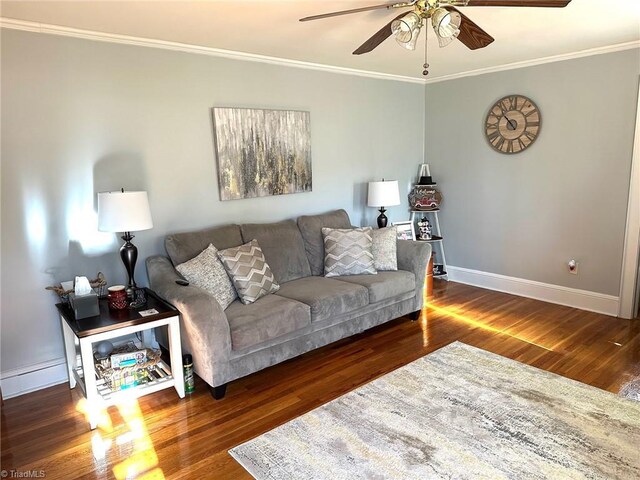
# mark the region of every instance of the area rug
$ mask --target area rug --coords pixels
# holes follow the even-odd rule
[[[303,479],[545,479],[636,479],[640,478],[640,404],[615,395],[461,343],[456,342],[374,381],[231,450],[230,454],[258,480]]]
[[[636,375],[622,385],[618,393],[618,395],[635,401],[640,402],[640,364],[636,368]]]
[[[623,397],[640,402],[640,377],[623,384],[618,394]]]

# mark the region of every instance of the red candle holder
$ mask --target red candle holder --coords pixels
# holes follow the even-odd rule
[[[108,288],[108,305],[110,309],[115,310],[125,310],[128,306],[128,300],[126,291],[125,286],[121,285],[117,285]]]

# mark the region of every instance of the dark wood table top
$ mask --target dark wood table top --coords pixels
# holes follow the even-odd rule
[[[143,306],[139,308],[130,308],[118,311],[109,309],[106,297],[99,298],[99,304],[100,314],[95,316],[76,320],[73,310],[68,303],[57,303],[56,307],[62,316],[78,338],[81,338],[130,326],[143,324],[178,315],[179,313],[173,306],[163,300],[151,290],[145,287],[145,292],[147,299],[147,303]],[[147,316],[143,316],[138,312],[155,308],[159,313]]]

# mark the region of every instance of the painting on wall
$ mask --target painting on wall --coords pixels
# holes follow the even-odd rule
[[[312,191],[312,178],[310,113],[301,111],[251,109],[241,108],[216,108],[213,111],[214,135],[217,158],[220,195],[221,201],[305,192]]]

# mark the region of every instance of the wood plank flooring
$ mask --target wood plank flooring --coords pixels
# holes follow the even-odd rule
[[[197,380],[196,393],[181,401],[172,389],[145,397],[130,405],[108,409],[111,424],[91,432],[82,414],[77,411],[81,398],[77,390],[71,391],[66,384],[7,400],[1,410],[1,469],[42,472],[48,478],[212,478],[231,479],[252,478],[227,454],[227,450],[331,400],[351,390],[456,340],[613,392],[635,375],[640,375],[640,320],[624,320],[450,282],[436,282],[434,295],[418,322],[402,318],[229,384],[226,399],[214,402],[202,381]]]

